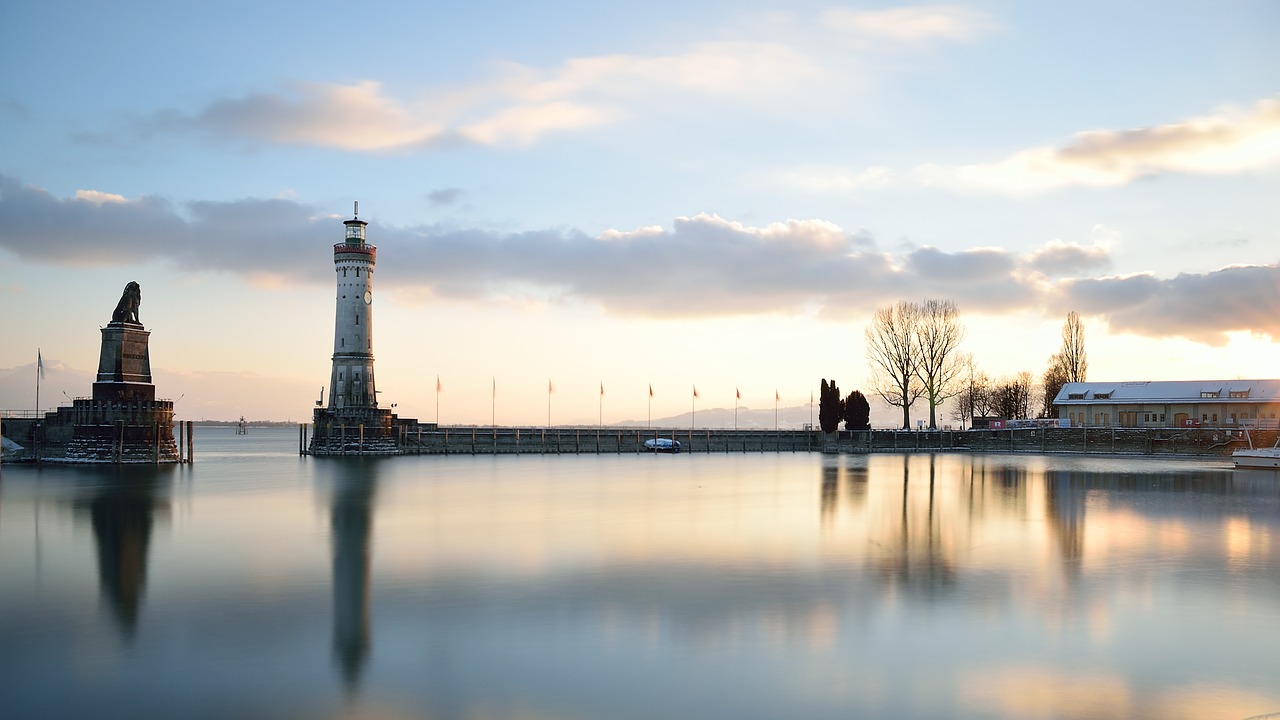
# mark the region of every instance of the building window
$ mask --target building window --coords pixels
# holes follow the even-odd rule
[[[1200,396],[1202,398],[1216,398],[1220,396],[1220,391],[1201,391]]]
[[[1249,398],[1249,390],[1235,390],[1229,391],[1229,398]]]
[[[1084,393],[1068,393],[1068,400],[1083,400],[1085,396]]]
[[[1094,392],[1094,399],[1111,399],[1112,392],[1102,393]]]
[[[1216,413],[1212,414],[1212,420],[1215,424],[1218,420],[1218,416]]]

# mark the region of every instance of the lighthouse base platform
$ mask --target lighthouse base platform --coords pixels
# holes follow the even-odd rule
[[[308,449],[308,454],[322,456],[398,455],[401,451],[397,441],[397,431],[395,425],[395,416],[390,409],[370,408],[316,408],[313,415],[313,434]]]

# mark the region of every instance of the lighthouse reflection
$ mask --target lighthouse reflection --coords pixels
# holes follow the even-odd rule
[[[331,532],[333,599],[333,641],[334,655],[348,692],[356,692],[368,658],[371,645],[370,616],[370,577],[371,537],[377,480],[377,459],[332,460],[334,473],[331,494],[330,528]]]
[[[97,558],[100,592],[123,635],[130,641],[135,636],[139,622],[147,576],[149,547],[156,514],[168,514],[170,503],[166,496],[169,486],[169,474],[165,469],[143,468],[115,468],[94,473],[87,492],[75,502],[77,513],[88,517],[93,533]]]

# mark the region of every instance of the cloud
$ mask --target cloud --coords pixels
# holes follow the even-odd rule
[[[466,143],[494,146],[526,146],[553,134],[588,129],[648,115],[693,112],[709,103],[757,113],[793,112],[792,103],[813,102],[839,88],[844,99],[882,64],[884,54],[899,49],[916,52],[925,43],[971,40],[991,25],[983,15],[947,5],[870,12],[831,11],[817,18],[789,15],[760,29],[714,32],[718,39],[697,41],[664,53],[620,53],[573,57],[543,68],[509,61],[495,63],[485,77],[466,85],[425,87],[408,97],[394,97],[375,79],[355,83],[291,82],[273,89],[213,100],[194,114],[168,109],[155,111],[135,125],[138,133],[197,133],[219,142],[321,146],[357,152],[411,152]]]
[[[99,205],[106,203],[123,203],[127,201],[122,195],[109,193],[105,193],[94,190],[90,190],[78,189],[75,195],[76,199]]]
[[[957,6],[935,5],[928,6],[897,8],[873,11],[861,11],[847,8],[833,9],[824,13],[822,20],[827,27],[860,40],[870,39],[887,39],[902,42],[921,42],[938,39],[943,40],[966,41],[994,28],[994,24],[985,16],[970,9]]]
[[[1226,109],[1210,116],[1189,119],[1174,123],[1121,131],[1099,130],[1079,133],[1062,146],[1029,148],[996,163],[967,165],[951,168],[925,164],[915,171],[920,183],[962,189],[968,188],[1019,195],[1042,192],[1068,186],[1111,187],[1131,183],[1139,179],[1172,173],[1195,174],[1233,174],[1272,167],[1280,164],[1280,99],[1263,99],[1247,110]]]
[[[1083,313],[1105,317],[1113,330],[1154,337],[1177,336],[1208,344],[1223,345],[1233,332],[1247,332],[1280,340],[1280,265],[1234,266],[1206,273],[1184,273],[1168,279],[1160,279],[1149,274],[1064,281],[1055,287],[1053,305],[1060,312],[1073,309]]]
[[[439,206],[443,206],[452,205],[458,201],[463,194],[462,190],[458,188],[443,188],[429,192],[426,197],[432,205]]]
[[[1100,245],[1088,247],[1073,243],[1066,243],[1055,240],[1025,258],[1026,266],[1037,272],[1054,277],[1067,277],[1109,269],[1111,265],[1111,257],[1109,249]]]
[[[1108,320],[1114,330],[1152,336],[1180,336],[1210,343],[1222,343],[1230,332],[1247,331],[1280,338],[1280,265],[1233,267],[1163,279],[1149,274],[1118,277],[1090,276],[1109,267],[1111,230],[1094,228],[1092,247],[1055,241],[1024,255],[989,246],[952,251],[926,246],[887,253],[866,230],[850,231],[821,219],[795,219],[753,226],[705,213],[629,230],[608,229],[595,235],[564,228],[512,233],[476,228],[369,226],[369,240],[380,247],[379,285],[406,299],[473,301],[501,299],[592,303],[613,314],[664,318],[772,314],[817,314],[834,320],[861,320],[874,308],[903,298],[948,297],[965,311],[999,314],[1039,310],[1058,317],[1068,309]],[[245,272],[245,258],[253,258],[255,285],[277,288],[332,282],[326,254],[342,236],[341,219],[287,199],[172,204],[157,197],[127,199],[97,190],[62,200],[43,190],[0,175],[0,247],[17,258],[52,264],[118,264],[165,261],[186,272]]]

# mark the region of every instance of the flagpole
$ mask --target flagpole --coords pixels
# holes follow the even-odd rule
[[[780,398],[778,391],[775,388],[775,432],[777,432],[779,428],[778,413],[778,405]]]
[[[496,375],[492,380],[491,418],[491,425],[496,431]]]
[[[439,375],[437,375],[437,386],[436,390],[437,394],[436,399],[436,424],[437,430],[439,427],[439,405],[441,389],[441,384]]]
[[[735,433],[738,429],[738,408],[740,397],[740,391],[735,387],[735,412],[734,416],[735,420],[735,426],[734,424]]]
[[[550,428],[551,424],[551,405],[552,383],[551,379],[549,377],[548,384],[548,401],[547,405],[548,409],[547,414],[547,427]]]
[[[35,407],[37,417],[39,416],[40,412],[39,404],[40,382],[43,371],[42,355],[40,350],[38,347],[37,373],[36,382]]]
[[[649,388],[648,410],[647,425],[647,429],[651,429],[652,404],[653,394],[653,390],[651,382]]]

